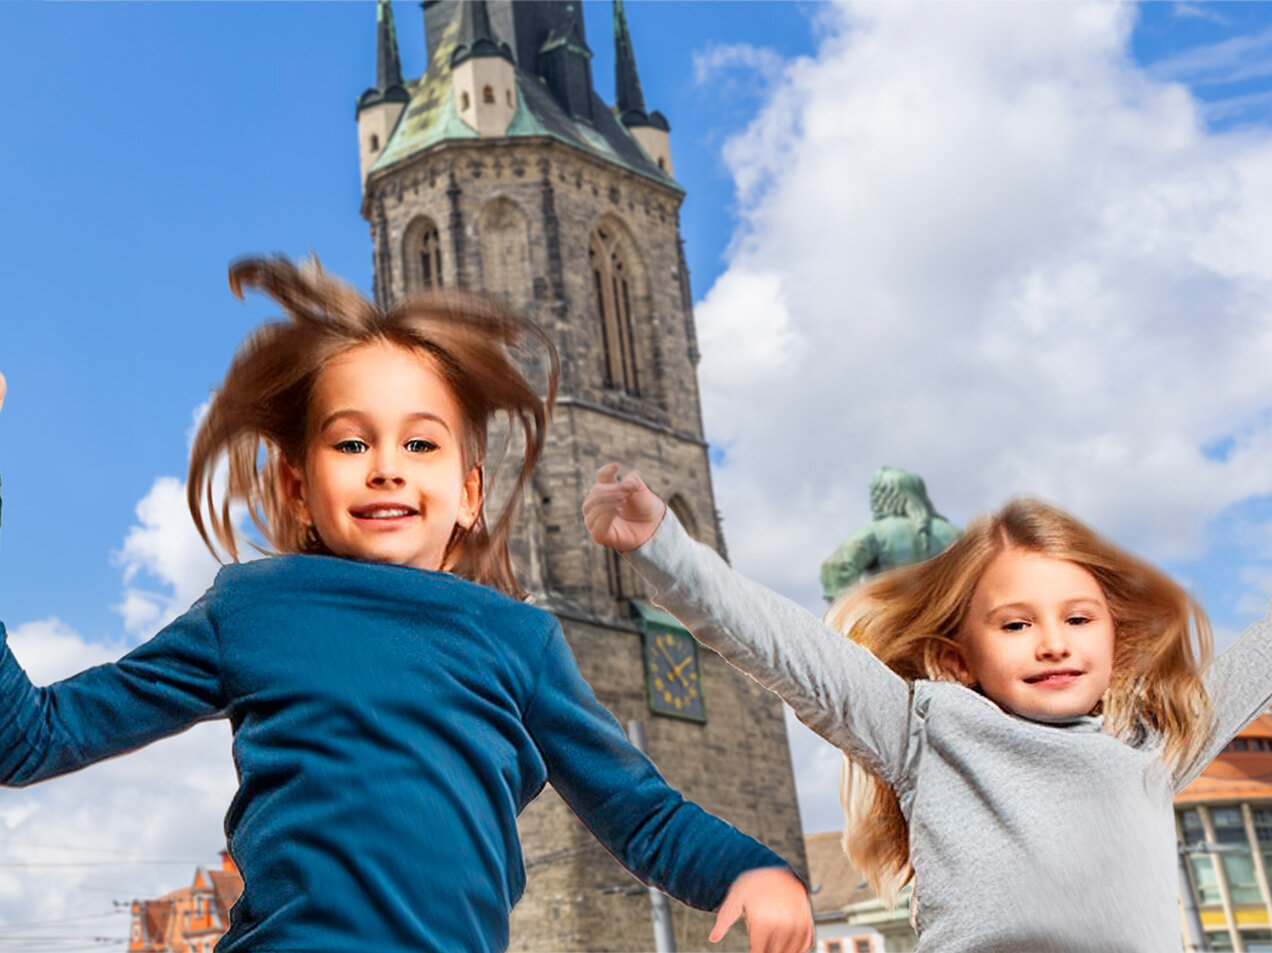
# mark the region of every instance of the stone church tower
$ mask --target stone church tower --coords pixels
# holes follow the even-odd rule
[[[579,508],[598,466],[611,459],[637,468],[698,539],[725,551],[713,495],[696,378],[698,352],[678,216],[685,192],[674,180],[667,119],[646,109],[622,4],[613,3],[618,104],[610,108],[594,92],[581,4],[548,0],[427,0],[423,3],[429,65],[420,80],[403,80],[391,6],[379,0],[377,84],[360,97],[357,112],[365,216],[374,242],[374,291],[381,304],[430,286],[477,288],[503,297],[548,330],[562,361],[560,398],[513,549],[536,602],[557,614],[585,677],[620,722],[644,721],[648,752],[673,787],[769,845],[803,872],[805,859],[781,703],[706,649],[697,649],[673,620],[650,606],[642,581],[587,537]],[[529,886],[512,920],[512,949],[543,951],[650,951],[654,946],[649,896],[597,843],[549,788],[520,817]],[[678,949],[704,949],[714,917],[671,904]],[[719,948],[745,950],[745,930],[739,924]]]

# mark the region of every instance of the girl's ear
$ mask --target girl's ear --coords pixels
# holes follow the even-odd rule
[[[307,502],[306,482],[303,469],[284,459],[277,470],[281,495],[289,507],[297,516],[302,524],[313,525],[312,515]]]
[[[456,519],[457,524],[465,530],[471,529],[481,512],[483,500],[482,472],[480,467],[472,467],[466,476],[462,487],[460,503]]]
[[[950,642],[942,646],[940,658],[943,669],[951,673],[957,681],[964,685],[971,686],[976,683],[961,646],[956,642]]]

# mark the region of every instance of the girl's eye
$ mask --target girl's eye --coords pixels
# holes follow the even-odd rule
[[[364,452],[367,448],[366,443],[359,439],[351,438],[334,443],[334,447],[338,452],[354,454]]]
[[[425,453],[437,449],[437,445],[429,440],[421,439],[414,439],[407,442],[405,446],[408,452],[417,453]]]
[[[1009,622],[1003,623],[1002,628],[1004,631],[1011,632],[1018,632],[1022,631],[1027,627],[1028,623],[1021,621],[1013,621]]]
[[[1072,625],[1083,625],[1092,621],[1089,617],[1074,616],[1067,619],[1067,622]]]

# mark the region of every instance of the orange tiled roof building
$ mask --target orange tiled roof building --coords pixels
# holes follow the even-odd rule
[[[1269,888],[1269,875],[1272,870],[1272,715],[1265,714],[1243,730],[1203,772],[1174,799],[1178,839],[1186,858],[1190,883],[1209,950],[1251,953],[1272,953],[1272,892]]]
[[[223,851],[221,869],[197,868],[191,886],[179,889],[155,900],[134,900],[131,907],[132,920],[128,947],[129,953],[211,953],[216,942],[229,927],[229,909],[242,893],[243,883],[237,869],[227,853]]]

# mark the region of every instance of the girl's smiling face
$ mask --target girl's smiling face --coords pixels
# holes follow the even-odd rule
[[[1014,547],[1003,550],[990,563],[976,587],[957,640],[962,655],[951,660],[961,681],[977,688],[1002,707],[1028,718],[1043,721],[1062,720],[1089,714],[1102,699],[1111,679],[1115,628],[1105,595],[1094,575],[1075,563]]]
[[[318,374],[310,404],[307,446],[302,468],[285,467],[288,490],[304,522],[311,523],[322,542],[334,555],[432,570],[444,569],[448,545],[456,526],[470,529],[481,510],[481,475],[465,458],[466,423],[456,398],[427,355],[386,341],[359,345],[331,359]]]

